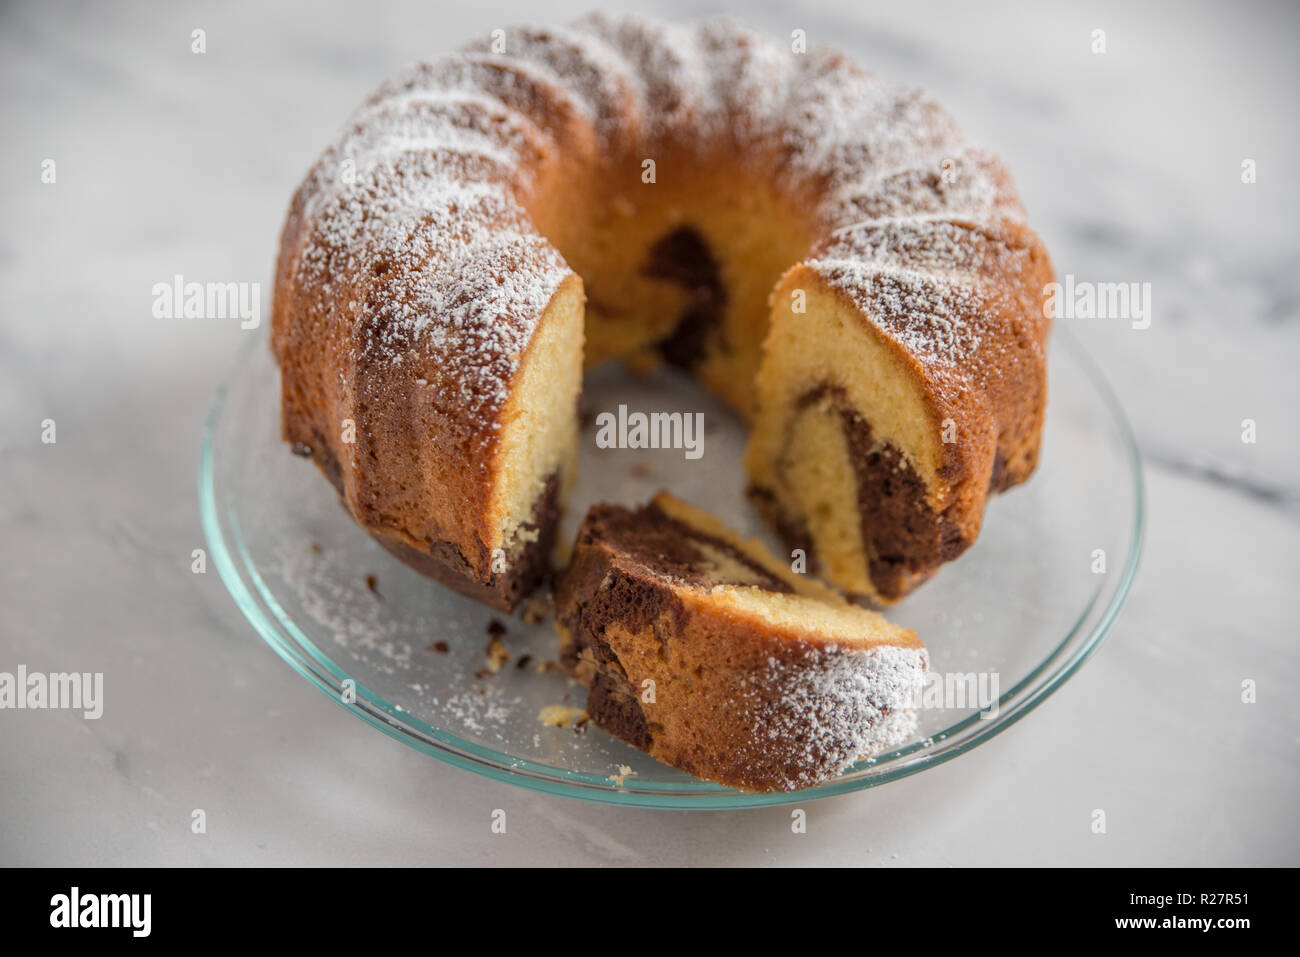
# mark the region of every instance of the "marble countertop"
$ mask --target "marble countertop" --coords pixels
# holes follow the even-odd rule
[[[0,174],[0,668],[104,672],[107,708],[99,721],[60,711],[0,711],[0,864],[613,864],[1114,865],[1299,864],[1300,718],[1295,596],[1300,575],[1300,408],[1296,177],[1296,6],[1092,3],[1065,12],[1039,4],[749,4],[733,11],[753,27],[783,36],[796,27],[848,49],[881,74],[930,88],[973,135],[1005,156],[1059,270],[1089,280],[1151,283],[1151,325],[1064,319],[1104,368],[1128,411],[1145,455],[1149,518],[1145,556],[1129,603],[1098,656],[1030,718],[961,759],[877,789],[809,805],[807,834],[792,835],[788,809],[698,814],[608,808],[515,789],[441,764],[384,737],[332,704],[284,665],[245,622],[215,573],[192,575],[190,551],[204,546],[194,489],[199,433],[213,391],[247,334],[235,322],[155,319],[150,288],[179,274],[205,281],[268,281],[289,193],[350,109],[392,69],[513,21],[567,20],[585,5],[391,3],[331,3],[288,4],[11,4],[0,11],[0,75],[6,90]],[[727,9],[663,0],[652,12],[672,18]],[[493,835],[487,808],[509,808],[509,834]],[[1092,809],[1107,809],[1107,834],[1092,834]],[[207,812],[207,833],[191,833],[192,808]],[[1241,702],[1242,680],[1257,681],[1257,703]],[[192,30],[206,30],[206,53],[192,53]],[[1242,420],[1255,421],[1256,442],[1242,442]],[[1096,29],[1105,30],[1106,53],[1091,52]],[[56,421],[56,443],[40,440],[47,419]],[[1245,159],[1255,160],[1256,182],[1241,181]]]

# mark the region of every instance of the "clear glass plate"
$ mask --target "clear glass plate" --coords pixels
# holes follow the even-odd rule
[[[998,676],[996,714],[983,718],[977,707],[923,707],[916,739],[850,769],[829,783],[793,794],[752,794],[696,780],[589,726],[583,732],[543,725],[538,713],[549,704],[583,705],[584,691],[561,674],[539,674],[534,663],[555,657],[557,639],[549,621],[535,626],[490,611],[424,578],[390,556],[353,522],[314,465],[291,454],[279,435],[278,377],[263,333],[245,346],[228,380],[218,389],[204,432],[199,475],[199,501],[212,559],[231,594],[256,630],[293,668],[346,709],[398,740],[450,764],[528,788],[601,802],[648,807],[731,808],[800,802],[882,784],[949,760],[1008,728],[1068,679],[1096,649],[1125,601],[1137,566],[1143,525],[1142,479],[1136,446],[1119,404],[1097,369],[1073,340],[1058,328],[1052,344],[1050,405],[1041,464],[1031,483],[991,500],[979,542],[888,616],[916,630],[930,648],[932,672]],[[687,379],[670,370],[640,379],[610,368],[587,377],[580,481],[562,532],[571,538],[586,507],[597,500],[640,504],[661,487],[708,508],[741,531],[764,535],[743,499],[743,430],[738,420]],[[681,450],[597,450],[591,413],[616,409],[620,402],[635,410],[704,412],[704,456],[689,461]],[[488,625],[493,616],[504,622],[511,661],[496,675],[484,672]],[[1105,551],[1105,572],[1096,572],[1098,549]]]

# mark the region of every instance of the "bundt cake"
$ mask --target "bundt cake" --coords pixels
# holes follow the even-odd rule
[[[1034,468],[1044,403],[1046,322],[1040,302],[1051,270],[999,160],[968,143],[928,95],[882,83],[835,51],[770,42],[725,21],[684,27],[594,14],[567,28],[510,28],[436,62],[415,65],[384,85],[359,109],[295,194],[282,236],[273,303],[272,344],[281,369],[283,436],[330,477],[355,519],[402,559],[465,593],[508,610],[544,576],[559,509],[574,475],[582,368],[607,359],[685,367],[753,424],[748,464],[752,497],[772,523],[836,585],[883,602],[899,597],[974,540],[987,493],[1021,482]]]
[[[562,664],[588,688],[586,710],[593,723],[664,762],[700,777],[751,791],[792,790],[825,781],[859,759],[905,742],[916,728],[914,698],[927,666],[927,653],[913,632],[888,623],[879,613],[849,603],[830,589],[793,572],[756,541],[744,541],[704,513],[664,493],[637,510],[607,504],[592,506],[583,523],[570,565],[556,583],[556,624],[562,636]]]

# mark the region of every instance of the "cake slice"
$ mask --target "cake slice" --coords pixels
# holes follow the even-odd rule
[[[927,669],[927,652],[913,631],[889,623],[876,612],[851,605],[833,591],[793,572],[755,540],[744,540],[701,511],[663,492],[638,510],[602,503],[591,508],[584,520],[570,564],[555,591],[556,623],[562,639],[561,659],[568,672],[589,689],[586,709],[593,723],[660,760],[701,778],[754,791],[796,790],[829,779],[859,759],[905,742],[916,728],[913,694]]]
[[[975,543],[989,496],[1028,480],[1038,461],[1046,401],[1046,320],[1040,303],[1052,269],[1037,237],[1012,221],[989,225],[919,220],[856,227],[786,274],[772,295],[773,314],[756,383],[758,413],[749,441],[746,460],[753,503],[791,547],[804,550],[814,571],[853,596],[886,606],[902,598]]]

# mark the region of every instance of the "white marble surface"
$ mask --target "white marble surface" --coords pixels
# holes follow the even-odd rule
[[[1042,4],[756,4],[737,12],[754,27],[784,35],[796,26],[850,49],[880,73],[930,87],[973,134],[1005,155],[1060,270],[1088,279],[1152,282],[1154,319],[1146,331],[1102,320],[1070,324],[1108,371],[1144,445],[1150,508],[1147,548],[1132,599],[1098,657],[1033,716],[969,755],[903,782],[809,806],[808,834],[791,835],[788,810],[699,814],[619,810],[525,792],[445,766],[377,733],[309,688],[254,635],[214,574],[190,574],[190,549],[203,546],[194,490],[199,431],[212,391],[245,334],[233,322],[154,319],[150,286],[171,277],[268,283],[281,217],[295,183],[352,106],[393,68],[514,20],[565,20],[580,4],[253,4],[13,4],[0,11],[5,143],[0,168],[0,667],[105,672],[106,712],[98,722],[61,712],[0,711],[0,864],[786,863],[883,865],[1300,863],[1296,620],[1300,509],[1297,262],[1295,6],[1083,4],[1069,13]],[[508,809],[509,834],[493,836],[488,812]],[[1241,679],[1258,680],[1258,704],[1240,703]],[[1090,833],[1091,809],[1107,809],[1108,834]],[[1088,52],[1092,29],[1107,30],[1107,54]],[[1240,183],[1242,158],[1258,161],[1258,183]],[[191,809],[207,811],[208,834],[191,834]],[[207,54],[189,52],[193,28],[207,29]],[[1258,443],[1240,442],[1241,419],[1258,421]],[[44,418],[57,420],[57,444],[39,442]],[[646,11],[676,17],[692,7],[674,1]],[[56,159],[57,183],[41,184],[43,159]]]

